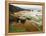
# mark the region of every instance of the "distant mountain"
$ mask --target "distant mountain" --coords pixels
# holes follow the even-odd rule
[[[31,11],[28,9],[24,9],[16,6],[10,5],[9,6],[9,11],[13,13],[13,12],[24,11],[22,10]]]

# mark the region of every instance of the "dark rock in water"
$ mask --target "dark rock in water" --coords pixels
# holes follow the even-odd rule
[[[25,19],[23,18],[16,17],[16,18],[15,22],[19,23],[23,23],[23,25],[26,21],[26,17]]]
[[[26,19],[21,19],[21,23],[23,23],[23,25],[26,21]]]

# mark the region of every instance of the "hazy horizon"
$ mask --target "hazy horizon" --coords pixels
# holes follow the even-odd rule
[[[42,10],[42,6],[38,5],[25,5],[15,4],[11,4],[11,5],[19,7],[25,9],[36,10]]]

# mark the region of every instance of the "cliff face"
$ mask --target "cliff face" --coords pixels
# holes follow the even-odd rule
[[[13,21],[14,21],[14,15],[13,17],[14,13],[21,11],[26,11],[24,10],[29,11],[31,10],[27,9],[24,9],[16,6],[10,5],[9,6],[9,11],[10,15],[9,13],[10,19],[8,20]],[[11,16],[11,14],[12,14],[12,15]]]

